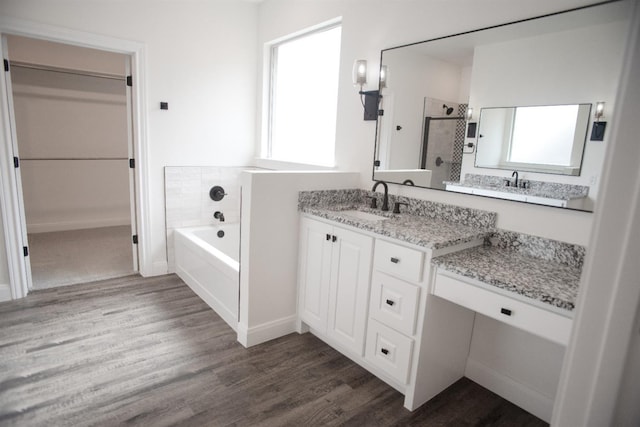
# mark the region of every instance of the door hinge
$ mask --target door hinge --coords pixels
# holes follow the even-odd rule
[[[381,164],[380,160],[374,160],[374,165],[375,167],[379,167]]]
[[[133,84],[132,79],[132,75],[128,75],[126,78],[126,85],[130,87],[132,87]]]
[[[378,116],[383,116],[384,114],[384,109],[379,109],[378,112]]]
[[[23,253],[24,257],[30,256],[29,255],[28,247],[27,246],[23,246]]]
[[[129,167],[133,169],[134,167],[135,169],[135,159],[131,158],[130,160],[129,158]]]
[[[14,168],[19,168],[19,158],[14,156],[13,160],[14,166]]]
[[[132,238],[133,244],[138,244],[138,235],[133,235]]]
[[[4,68],[5,72],[8,72],[10,68],[9,65],[9,61],[6,59],[3,60],[4,64]]]

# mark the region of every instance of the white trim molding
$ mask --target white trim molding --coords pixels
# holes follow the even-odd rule
[[[550,421],[553,408],[554,399],[539,392],[513,379],[501,372],[496,371],[474,360],[469,358],[466,365],[465,372],[465,376],[500,396],[501,396],[531,413],[546,422]]]
[[[246,348],[263,343],[297,331],[297,315],[293,315],[254,326],[248,327],[244,322],[239,322],[237,326],[237,340]]]
[[[136,160],[135,179],[139,269],[141,276],[149,276],[159,274],[153,263],[151,251],[149,171],[149,164],[147,132],[146,81],[145,75],[146,65],[145,45],[142,43],[8,17],[0,17],[0,34],[22,36],[129,55],[132,63],[133,86],[132,91],[134,150],[134,156]],[[0,162],[2,169],[0,196],[1,213],[5,232],[9,274],[13,299],[22,298],[28,293],[26,263],[22,253],[22,244],[19,202],[13,165],[12,139],[10,126],[8,96],[5,83],[6,76],[3,72],[0,81],[0,112],[2,119],[0,126]],[[0,50],[4,58],[6,54]]]

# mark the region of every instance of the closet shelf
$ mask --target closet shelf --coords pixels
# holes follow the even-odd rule
[[[20,158],[21,161],[34,161],[55,160],[59,160],[66,161],[73,160],[71,161],[80,160],[129,160],[129,157],[88,157],[84,158],[62,157],[56,157],[54,158]]]

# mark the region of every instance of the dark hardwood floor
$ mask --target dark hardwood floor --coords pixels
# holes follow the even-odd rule
[[[277,426],[338,425],[365,426],[535,426],[547,424],[467,379],[462,379],[413,413],[403,408],[402,395],[310,334],[294,334],[248,349],[237,343],[235,333],[175,275],[143,279],[135,276],[34,292],[24,299],[0,304],[0,425],[33,426],[135,425],[226,426]]]

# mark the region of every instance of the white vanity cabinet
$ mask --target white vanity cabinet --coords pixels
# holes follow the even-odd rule
[[[373,242],[372,237],[308,218],[302,217],[301,224],[299,262],[299,318],[317,332],[326,336],[341,347],[358,355],[363,355]]]
[[[401,384],[408,384],[410,377],[412,356],[415,339],[414,335],[420,300],[421,289],[420,284],[422,277],[425,253],[420,251],[382,240],[376,240],[372,280],[367,340],[365,359],[385,372]]]
[[[412,411],[463,376],[472,330],[473,314],[464,308],[433,296],[428,291],[431,257],[481,244],[479,240],[437,250],[424,248],[325,220],[301,216],[298,281],[299,293],[299,319],[317,336],[371,372],[405,395],[405,406]]]

